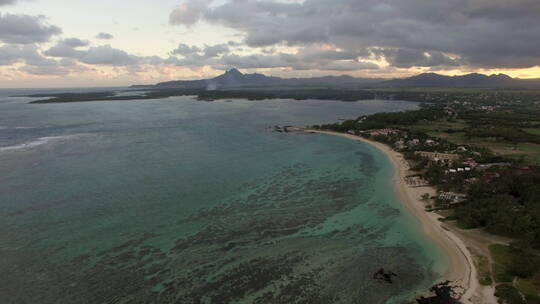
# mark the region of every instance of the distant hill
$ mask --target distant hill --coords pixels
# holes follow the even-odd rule
[[[201,80],[173,81],[159,83],[155,85],[136,85],[131,88],[157,88],[155,89],[190,88],[208,89],[210,90],[228,88],[257,87],[280,86],[326,86],[331,87],[354,86],[364,85],[376,83],[385,79],[367,78],[356,78],[347,75],[339,76],[330,76],[311,78],[283,78],[267,76],[258,73],[250,74],[244,74],[236,69],[231,69],[223,74],[214,78]]]
[[[407,78],[390,80],[379,83],[383,86],[398,87],[508,87],[525,85],[527,81],[512,78],[509,76],[504,74],[492,75],[489,76],[481,74],[475,73],[458,76],[446,76],[433,73],[425,73],[419,75]]]
[[[345,75],[341,76],[330,76],[311,78],[283,78],[267,76],[258,73],[250,74],[244,74],[236,69],[232,69],[215,78],[198,80],[178,81],[172,81],[159,83],[155,85],[132,86],[132,88],[175,89],[206,89],[210,90],[232,88],[238,88],[284,86],[313,86],[353,88],[371,88],[400,87],[406,88],[414,87],[418,88],[427,87],[462,87],[466,88],[471,87],[495,88],[506,87],[540,87],[540,79],[527,80],[514,78],[504,74],[492,75],[486,75],[475,73],[458,76],[446,76],[434,73],[426,73],[407,78],[389,80],[377,78],[357,78]]]

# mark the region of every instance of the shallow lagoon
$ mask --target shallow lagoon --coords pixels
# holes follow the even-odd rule
[[[271,132],[272,125],[306,125],[332,122],[365,114],[417,108],[414,103],[395,101],[365,101],[359,102],[274,100],[264,101],[200,102],[186,96],[161,100],[98,102],[44,105],[28,105],[29,98],[0,97],[0,197],[0,273],[0,296],[9,303],[33,302],[48,303],[144,302],[179,303],[400,303],[435,282],[444,263],[437,249],[418,232],[416,221],[402,209],[392,190],[390,164],[382,153],[365,144],[329,136]],[[381,267],[398,274],[392,284],[379,282],[372,277]]]

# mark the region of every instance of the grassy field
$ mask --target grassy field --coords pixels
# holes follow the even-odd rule
[[[431,136],[445,139],[456,144],[470,145],[488,148],[498,155],[505,156],[518,160],[522,160],[527,163],[536,164],[540,164],[540,145],[533,143],[514,143],[497,138],[483,137],[467,137],[465,130],[468,126],[465,120],[441,120],[433,122],[427,122],[408,127],[413,131],[423,132]],[[540,128],[524,129],[527,133],[540,136]]]
[[[532,128],[528,129],[523,129],[523,131],[527,132],[527,133],[535,135],[540,136],[540,128]]]
[[[493,260],[493,263],[492,267],[496,282],[498,283],[513,282],[514,276],[508,271],[507,267],[511,262],[512,256],[511,252],[510,247],[496,244],[489,246],[490,253]]]
[[[490,253],[493,263],[492,267],[496,282],[499,283],[513,283],[512,285],[523,295],[536,298],[540,293],[540,273],[529,279],[516,278],[509,270],[508,267],[512,262],[514,254],[511,247],[497,244],[489,246]]]
[[[530,296],[537,296],[540,292],[538,284],[538,282],[533,279],[529,280],[522,279],[518,279],[516,283],[516,287],[519,291],[525,295]]]
[[[477,268],[479,280],[479,283],[485,286],[491,286],[492,284],[491,269],[489,261],[487,257],[483,256],[475,255],[475,263]]]
[[[531,143],[522,143],[524,144],[519,144],[517,145],[517,149],[513,151],[514,153],[503,154],[519,160],[523,155],[525,162],[535,164],[540,164],[540,145]]]
[[[453,121],[445,120],[441,120],[434,122],[430,122],[420,123],[415,125],[410,128],[413,130],[428,133],[439,134],[443,135],[449,130],[464,130],[468,125],[465,120],[451,120]]]

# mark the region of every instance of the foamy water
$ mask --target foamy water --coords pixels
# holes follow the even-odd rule
[[[81,136],[84,134],[73,134],[75,135],[55,136],[38,138],[38,139],[28,142],[12,146],[0,147],[0,152],[8,152],[24,150],[30,150],[37,147],[48,144],[48,143],[61,142],[76,138]]]

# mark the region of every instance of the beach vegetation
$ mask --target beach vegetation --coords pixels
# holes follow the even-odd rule
[[[480,284],[486,286],[492,286],[493,282],[491,271],[491,264],[488,258],[487,257],[480,254],[471,249],[471,252],[473,255],[474,262],[477,269],[477,271],[478,279]]]
[[[495,294],[501,301],[501,303],[512,304],[528,304],[525,299],[516,288],[509,284],[502,284],[497,286],[496,285],[496,290]]]
[[[515,285],[518,290],[528,298],[528,300],[537,299],[535,300],[540,301],[539,296],[540,292],[540,288],[539,283],[536,279],[517,279]]]

